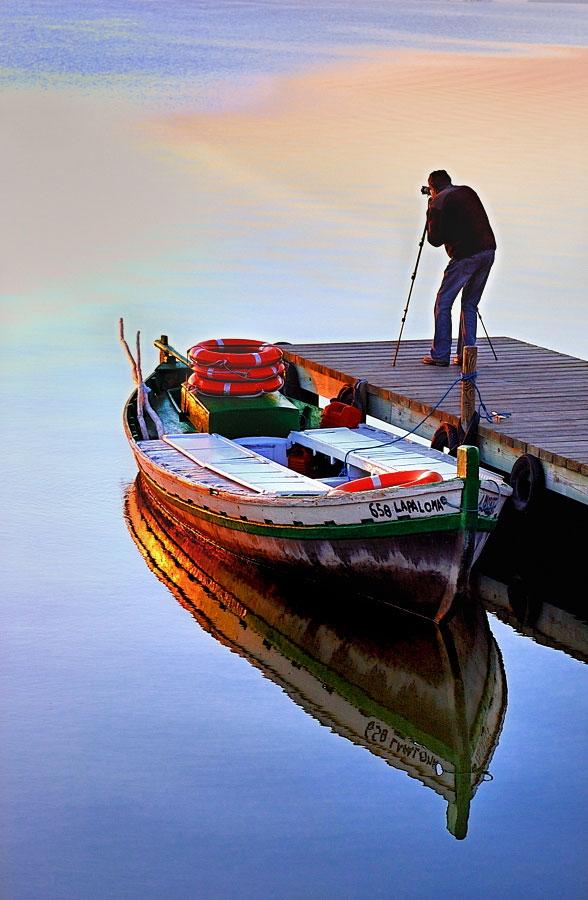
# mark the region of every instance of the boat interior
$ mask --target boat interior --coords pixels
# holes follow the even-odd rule
[[[279,394],[247,399],[207,398],[190,391],[185,383],[177,383],[179,367],[171,366],[176,382],[170,387],[162,382],[161,367],[147,383],[151,388],[151,401],[162,421],[164,433],[160,439],[136,440],[141,450],[156,463],[185,478],[198,481],[207,487],[230,488],[232,492],[306,496],[326,495],[348,482],[362,478],[416,470],[435,472],[443,482],[453,480],[457,474],[455,458],[407,437],[402,437],[363,422],[352,428],[345,426],[326,427],[323,411]],[[480,470],[481,479],[492,481],[498,493],[502,480],[497,474]],[[303,423],[314,427],[299,428]]]
[[[251,491],[260,493],[310,495],[326,494],[343,483],[366,476],[417,469],[434,469],[444,481],[456,478],[456,461],[408,439],[401,439],[362,423],[357,429],[341,428],[299,431],[292,431],[286,437],[254,436],[230,439],[217,434],[200,433],[164,435],[162,442],[140,442],[140,448],[151,456],[164,451],[169,464],[182,464],[182,457]],[[311,452],[303,457],[310,472],[314,462],[318,468],[347,473],[313,477],[288,465],[294,449],[296,455],[301,447]]]

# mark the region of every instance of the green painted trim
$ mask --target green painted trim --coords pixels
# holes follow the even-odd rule
[[[285,539],[310,540],[322,540],[369,539],[429,533],[439,533],[463,530],[462,513],[457,512],[441,516],[428,517],[412,520],[398,520],[391,522],[368,522],[356,525],[325,525],[307,526],[281,525],[258,523],[231,518],[201,508],[165,491],[143,472],[143,475],[157,492],[165,497],[168,502],[197,518],[234,531]],[[496,525],[496,520],[478,519],[478,531],[493,531]]]
[[[465,445],[458,448],[458,473],[465,479],[462,497],[462,526],[464,531],[476,531],[479,517],[478,512],[480,486],[479,467],[479,451],[476,446]]]

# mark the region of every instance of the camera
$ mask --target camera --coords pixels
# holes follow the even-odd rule
[[[421,187],[421,194],[426,195],[431,195],[431,190],[429,186],[425,185]]]

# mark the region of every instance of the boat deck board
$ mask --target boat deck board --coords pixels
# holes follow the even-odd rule
[[[154,463],[164,468],[172,474],[202,485],[208,489],[223,490],[250,495],[251,491],[237,484],[231,482],[219,474],[213,472],[189,459],[184,455],[161,440],[138,441],[138,448]]]
[[[315,495],[326,494],[331,490],[329,486],[270,460],[223,437],[215,434],[199,433],[186,434],[164,435],[163,442],[194,465],[221,476],[231,482],[256,493],[268,493],[274,495]]]
[[[496,422],[482,422],[479,429],[482,460],[508,473],[520,453],[531,453],[547,464],[554,473],[548,486],[557,491],[563,480],[576,498],[588,503],[588,362],[583,360],[507,337],[491,337],[499,361],[494,358],[487,340],[483,338],[478,341],[478,388],[488,412],[507,412],[511,415]],[[410,340],[401,342],[396,364],[392,366],[396,341],[295,344],[283,346],[285,358],[296,365],[302,387],[327,398],[335,396],[340,386],[364,379],[368,384],[369,413],[402,428],[413,429],[426,415],[431,417],[417,430],[420,435],[429,439],[442,421],[458,424],[460,411],[459,367],[425,367],[420,360],[431,350],[429,341]],[[441,398],[454,384],[447,397]]]

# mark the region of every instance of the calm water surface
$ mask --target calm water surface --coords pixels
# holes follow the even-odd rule
[[[2,12],[2,170],[4,175],[2,388],[4,429],[2,633],[2,894],[8,898],[186,898],[585,897],[586,832],[586,670],[588,631],[576,578],[584,531],[571,541],[564,509],[550,510],[526,543],[507,521],[474,586],[486,609],[444,635],[347,596],[340,605],[324,586],[287,585],[194,549],[191,562],[181,537],[144,504],[119,419],[131,378],[117,339],[118,316],[143,334],[144,369],[156,362],[150,341],[164,331],[180,348],[205,337],[250,335],[272,340],[394,339],[397,333],[425,212],[418,187],[439,164],[480,189],[499,235],[499,261],[483,302],[487,328],[586,358],[586,119],[587,4],[416,2],[168,2],[5,3]],[[429,336],[432,297],[443,263],[440,252],[427,248],[404,335]]]

